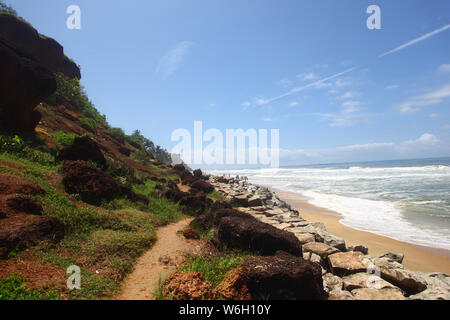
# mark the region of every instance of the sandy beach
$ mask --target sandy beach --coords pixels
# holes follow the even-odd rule
[[[417,271],[428,272],[442,272],[450,275],[450,250],[441,249],[415,245],[367,232],[358,230],[345,226],[339,222],[342,218],[341,214],[329,210],[312,205],[304,199],[300,194],[278,190],[274,190],[280,198],[290,204],[294,208],[300,211],[302,217],[311,222],[323,222],[330,233],[345,239],[347,246],[360,244],[369,248],[369,255],[378,256],[390,252],[397,252],[405,254],[403,264],[406,268]]]

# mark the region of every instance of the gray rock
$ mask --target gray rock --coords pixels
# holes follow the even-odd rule
[[[346,245],[344,239],[328,234],[325,234],[323,238],[324,238],[324,243],[332,247],[334,247],[340,250],[341,251],[346,251]]]
[[[396,253],[390,252],[384,255],[380,256],[380,258],[388,258],[399,263],[403,263],[402,262],[404,258],[404,254],[400,253]]]
[[[334,290],[342,290],[343,286],[343,281],[341,278],[330,273],[326,273],[323,277],[324,286],[324,290],[328,293]]]
[[[360,252],[366,255],[368,254],[368,248],[362,245],[354,245],[356,246],[351,246],[347,248],[347,251],[351,251]]]

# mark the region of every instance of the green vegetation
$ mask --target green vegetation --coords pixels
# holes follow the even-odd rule
[[[68,133],[60,131],[55,131],[57,132],[53,132],[51,135],[53,139],[56,143],[65,147],[68,146],[72,145],[76,137],[77,138],[79,136],[73,133]]]
[[[2,1],[0,0],[0,13],[5,14],[10,14],[17,17],[18,16],[17,11],[13,9],[13,8]]]
[[[106,116],[100,114],[93,104],[89,99],[86,94],[83,86],[81,86],[80,81],[76,78],[71,79],[61,73],[57,73],[55,76],[57,84],[57,88],[56,92],[46,99],[46,103],[50,105],[56,106],[63,99],[67,100],[71,104],[75,107],[87,118],[93,119],[95,122],[100,123],[107,125]]]
[[[193,257],[189,256],[187,262],[182,268],[181,273],[198,272],[202,273],[206,280],[214,287],[215,287],[224,279],[226,274],[231,270],[240,267],[245,258],[250,256],[246,253],[238,251],[230,252],[220,256],[206,257]]]
[[[172,160],[170,154],[167,150],[159,146],[155,146],[153,142],[146,138],[141,134],[139,130],[135,130],[131,136],[129,136],[128,140],[135,143],[140,145],[143,149],[153,155],[159,161],[167,164],[171,164]]]
[[[59,300],[60,298],[51,290],[39,289],[39,290],[27,288],[27,283],[22,280],[22,275],[18,274],[19,275],[13,274],[8,277],[4,279],[0,278],[0,300]]]
[[[164,198],[159,198],[154,194],[156,182],[148,179],[144,183],[132,185],[135,191],[147,195],[150,200],[150,205],[137,204],[125,199],[117,199],[107,204],[110,208],[90,206],[85,204],[81,205],[76,201],[71,200],[48,182],[48,175],[58,173],[59,166],[51,165],[44,165],[4,152],[0,157],[0,161],[16,163],[23,167],[19,169],[0,164],[0,174],[20,176],[31,180],[43,187],[46,193],[36,197],[42,204],[44,208],[44,215],[57,217],[63,222],[66,228],[66,237],[57,246],[42,244],[34,249],[35,255],[42,261],[64,269],[71,265],[77,265],[81,267],[82,273],[82,290],[72,290],[68,296],[69,299],[107,299],[118,293],[120,281],[130,272],[137,258],[144,252],[149,249],[155,240],[155,228],[177,221],[185,216],[178,205],[170,202]],[[42,295],[37,298],[48,299]],[[103,271],[97,273],[98,268]]]
[[[95,120],[91,118],[81,118],[80,121],[81,122],[86,125],[92,129],[92,131],[96,131],[97,129],[97,124]]]

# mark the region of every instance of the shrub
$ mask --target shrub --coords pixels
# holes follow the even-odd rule
[[[21,138],[16,135],[14,137],[10,136],[6,136],[0,135],[0,152],[5,152],[15,154],[19,154],[23,153],[26,147],[25,143]]]
[[[70,79],[70,78],[61,73],[57,73],[55,76],[57,84],[57,88],[55,92],[49,97],[44,101],[48,104],[53,105],[57,105],[61,99],[61,98],[66,100],[75,107],[82,112],[85,117],[90,118],[100,123],[107,124],[105,115],[101,115],[89,99],[83,88],[80,83],[79,79],[75,78]]]
[[[68,146],[72,145],[76,137],[77,138],[79,136],[73,133],[68,133],[60,131],[56,131],[51,134],[52,137],[55,142],[63,146]]]
[[[95,120],[91,118],[83,118],[79,119],[81,123],[82,123],[88,126],[94,131],[98,130],[97,129],[97,124]]]
[[[6,4],[2,1],[0,1],[0,13],[9,14],[17,17],[18,16],[17,11],[12,8],[12,7]]]

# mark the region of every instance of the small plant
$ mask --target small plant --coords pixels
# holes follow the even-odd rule
[[[43,289],[38,290],[36,289],[31,289],[27,288],[27,283],[22,280],[22,275],[18,274],[12,274],[6,278],[0,279],[0,300],[59,300],[60,298],[51,290],[47,291]]]
[[[73,133],[68,133],[60,131],[55,131],[57,132],[53,132],[51,135],[54,141],[60,145],[64,146],[68,146],[72,145],[76,137],[77,138],[79,136]]]
[[[95,120],[91,118],[83,118],[79,119],[81,123],[82,123],[88,126],[91,130],[95,132],[97,129],[97,124]]]
[[[224,279],[227,272],[233,269],[237,268],[241,266],[243,261],[248,255],[240,252],[232,252],[226,254],[222,256],[208,257],[194,257],[188,256],[187,262],[182,269],[182,273],[194,272],[198,272],[202,273],[207,281],[210,282],[213,287],[215,287]]]
[[[15,154],[19,154],[23,153],[26,147],[26,145],[24,141],[19,137],[17,135],[13,136],[8,136],[0,135],[0,152],[5,152]]]

